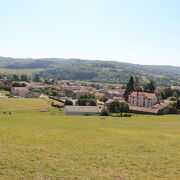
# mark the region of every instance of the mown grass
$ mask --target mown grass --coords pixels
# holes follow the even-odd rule
[[[165,116],[132,116],[131,118],[107,117],[103,119],[97,116],[66,116],[53,110],[49,112],[41,113],[36,110],[30,111],[18,111],[10,115],[6,115],[0,114],[0,175],[1,179],[61,179],[91,179],[144,180],[173,180],[180,179],[180,116],[173,115]]]

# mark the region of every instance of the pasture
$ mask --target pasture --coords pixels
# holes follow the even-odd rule
[[[104,119],[98,116],[66,116],[62,113],[54,109],[49,112],[40,112],[37,110],[30,110],[30,105],[26,102],[22,111],[16,111],[11,115],[0,114],[0,179],[11,179],[15,180],[24,179],[84,179],[88,179],[141,180],[176,180],[180,179],[180,116],[174,115],[161,116],[139,115],[135,115],[130,118],[112,117],[107,117]],[[12,102],[5,104],[5,101],[3,105],[10,109],[13,109]],[[39,107],[43,105],[38,104],[36,100],[32,103]],[[20,106],[17,98],[16,107]],[[50,106],[45,100],[40,100],[43,102]],[[0,107],[2,108],[2,102],[0,98]]]
[[[44,108],[47,109],[51,108],[50,103],[51,102],[47,100],[42,98],[43,99],[39,98],[0,98],[0,112],[5,111],[15,111],[32,110],[36,110],[40,109],[39,110]]]

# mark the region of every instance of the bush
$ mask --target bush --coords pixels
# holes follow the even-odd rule
[[[14,87],[26,87],[26,84],[25,83],[21,83],[16,81],[12,83],[11,86]]]
[[[124,114],[124,117],[131,117],[131,114]]]
[[[52,101],[51,106],[57,108],[61,108],[64,107],[58,104],[56,104],[53,102]]]
[[[105,103],[108,99],[106,96],[102,96],[102,98],[101,96],[99,100]]]
[[[96,106],[96,101],[93,99],[78,99],[77,104],[77,105],[82,106]]]
[[[100,114],[100,116],[109,116],[109,112],[105,109],[103,109]]]
[[[90,116],[90,114],[86,113],[87,114],[83,114],[86,116]]]
[[[66,99],[64,105],[73,105],[73,102],[70,100]]]
[[[173,97],[169,97],[168,100],[173,101],[177,101],[177,98],[172,96]]]
[[[175,107],[172,107],[171,109],[170,107],[169,114],[177,114],[178,112],[178,111]]]

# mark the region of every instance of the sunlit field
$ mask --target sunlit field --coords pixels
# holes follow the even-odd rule
[[[16,111],[21,110],[19,111],[26,110],[33,110],[47,108],[47,109],[51,108],[50,103],[49,101],[45,99],[35,98],[0,98],[0,112],[5,111]]]
[[[40,112],[37,110],[30,110],[28,102],[21,111],[14,110],[13,115],[4,114],[0,113],[0,179],[69,179],[95,179],[140,180],[161,180],[171,180],[180,179],[180,116],[173,115],[165,116],[132,116],[131,118],[107,117],[104,119],[98,116],[66,116],[57,110],[52,109],[48,112]],[[0,105],[13,110],[13,106],[11,100],[8,105],[3,104],[0,100]],[[31,109],[33,104],[36,106],[47,106],[40,104],[35,100],[31,102]],[[20,106],[17,98],[16,107]]]

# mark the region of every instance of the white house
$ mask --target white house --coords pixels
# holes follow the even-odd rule
[[[129,100],[128,98],[129,104],[130,106],[145,107],[151,107],[158,103],[158,99],[156,95],[157,94],[152,93],[140,92],[132,92],[129,96]]]

